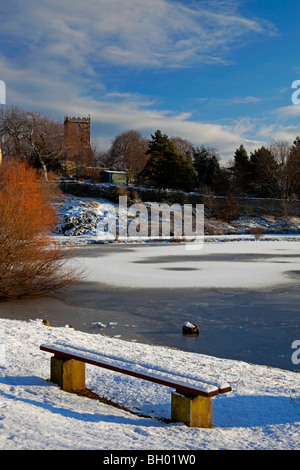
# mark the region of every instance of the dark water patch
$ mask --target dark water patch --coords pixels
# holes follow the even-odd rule
[[[198,268],[186,267],[169,267],[165,268],[165,267],[160,269],[163,269],[161,270],[170,271],[195,271],[199,270]]]
[[[94,334],[101,334],[120,337],[125,340],[165,346],[182,350],[276,367],[300,372],[300,366],[294,365],[291,360],[292,350],[291,345],[294,340],[300,338],[299,290],[292,287],[260,291],[220,289],[185,289],[179,290],[157,289],[109,289],[101,287],[96,283],[82,283],[62,294],[46,298],[19,300],[0,304],[0,317],[24,320],[38,318],[47,319],[52,326],[64,326],[68,324],[79,330]],[[195,337],[182,336],[182,326],[185,321],[191,321],[199,327],[199,335]]]
[[[286,274],[293,279],[299,279],[300,274],[300,270],[289,270],[291,271],[287,271]]]
[[[264,261],[269,260],[273,262],[284,262],[288,263],[290,259],[294,259],[299,257],[298,255],[290,254],[282,254],[278,255],[274,254],[252,253],[224,253],[196,254],[194,252],[192,256],[186,255],[179,255],[157,256],[145,257],[139,260],[134,261],[135,264],[156,264],[165,263],[188,262],[219,261],[231,261],[244,263],[245,262],[260,262]]]
[[[76,247],[74,250],[76,251],[76,258],[97,258],[106,257],[112,254],[118,253],[131,252],[136,251],[137,248],[131,247],[127,245],[123,244],[104,244],[102,245],[85,245],[80,247]]]

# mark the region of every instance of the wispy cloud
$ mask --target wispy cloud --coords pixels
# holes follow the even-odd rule
[[[300,115],[300,104],[295,104],[297,105],[292,104],[292,105],[281,107],[274,110],[273,113],[281,117],[281,118],[290,117],[299,117]]]
[[[157,97],[141,95],[118,89],[118,82],[114,85],[109,82],[109,66],[121,78],[123,70],[156,70],[199,66],[203,64],[225,64],[231,61],[231,50],[260,35],[274,35],[274,29],[272,25],[260,19],[244,17],[237,9],[237,1],[223,2],[219,1],[139,0],[63,0],[45,0],[38,2],[34,0],[12,0],[1,3],[0,60],[1,79],[7,82],[7,102],[30,108],[36,108],[57,117],[67,114],[90,114],[95,127],[101,125],[102,137],[106,142],[113,137],[113,133],[132,128],[154,130],[159,127],[172,135],[180,135],[195,142],[206,142],[216,146],[220,144],[225,153],[230,151],[244,136],[242,131],[229,126],[195,122],[188,111],[173,112],[159,108]],[[224,100],[223,104],[236,103],[255,103],[260,99],[250,96]]]
[[[7,11],[5,24],[1,28],[4,36],[17,38],[27,49],[28,55],[37,55],[40,59],[43,54],[55,61],[63,60],[68,65],[73,64],[94,66],[101,60],[116,64],[140,66],[162,67],[179,65],[183,66],[203,62],[224,61],[229,47],[238,46],[239,42],[254,34],[272,34],[274,30],[272,26],[260,20],[249,19],[237,14],[231,1],[226,8],[218,6],[218,2],[187,2],[163,0],[89,0],[85,3],[78,0],[67,0],[63,2],[56,0],[46,0],[42,2],[13,0],[12,5],[16,6]]]
[[[246,104],[257,103],[261,101],[261,98],[256,97],[252,96],[245,96],[247,97],[242,97],[222,98],[198,98],[197,101],[204,103],[215,106],[216,104],[227,105],[242,104]]]

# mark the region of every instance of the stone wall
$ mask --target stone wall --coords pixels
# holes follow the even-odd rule
[[[104,198],[118,203],[118,195],[127,195],[130,203],[137,195],[141,201],[161,202],[165,202],[169,204],[177,203],[182,204],[204,204],[206,208],[218,206],[220,212],[228,208],[238,215],[257,216],[271,215],[275,217],[293,216],[300,217],[300,200],[287,200],[273,199],[251,198],[229,198],[217,196],[210,200],[203,195],[195,193],[186,193],[179,191],[160,191],[156,189],[148,189],[128,186],[120,186],[109,184],[95,184],[71,182],[61,182],[61,188],[64,193],[84,197]]]
[[[274,199],[252,198],[235,198],[235,201],[231,201],[233,205],[235,202],[235,210],[240,214],[248,216],[258,216],[271,215],[277,217],[291,216],[295,216],[300,217],[300,200],[288,200]],[[229,198],[219,197],[214,199],[220,206],[224,208],[229,201],[230,204]]]

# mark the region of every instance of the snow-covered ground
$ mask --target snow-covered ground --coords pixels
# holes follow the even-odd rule
[[[39,449],[154,450],[185,450],[191,452],[204,449],[300,449],[300,373],[237,361],[185,352],[176,349],[131,342],[98,334],[91,334],[64,327],[45,326],[41,318],[29,321],[0,319],[0,403],[0,450]],[[295,273],[299,272],[299,236],[276,237],[271,240],[257,241],[252,238],[240,237],[240,242],[222,243],[205,243],[201,250],[189,251],[182,245],[166,244],[160,252],[153,246],[141,246],[118,255],[110,254],[109,263],[100,263],[98,258],[81,257],[81,262],[86,265],[88,280],[103,282],[104,274],[107,284],[117,287],[162,287],[195,286],[246,287],[268,289],[279,284],[299,282]],[[86,384],[89,389],[124,408],[118,408],[110,404],[64,392],[48,380],[50,371],[50,354],[40,351],[39,345],[49,343],[71,344],[86,350],[98,352],[112,358],[120,357],[147,370],[171,373],[194,379],[230,383],[233,392],[213,398],[214,412],[214,429],[190,428],[181,423],[169,423],[170,411],[171,389],[87,365]],[[291,359],[300,360],[300,341],[291,352]],[[90,231],[81,234],[81,243],[90,242],[92,235]],[[207,256],[213,254],[218,260],[208,262]],[[214,237],[209,241],[224,241],[223,237]],[[247,257],[247,270],[242,262],[243,256]],[[299,332],[295,331],[295,341],[300,340]],[[69,206],[69,212],[76,209]],[[171,266],[177,269],[164,269]]]
[[[57,206],[60,217],[60,223],[58,224],[56,233],[65,236],[76,237],[77,241],[94,242],[106,240],[107,241],[115,239],[115,226],[116,214],[119,210],[119,205],[105,199],[87,198],[81,198],[73,196],[64,196]],[[204,227],[206,235],[244,235],[250,234],[252,230],[258,228],[269,235],[276,236],[280,234],[296,235],[300,235],[300,217],[291,217],[284,219],[277,219],[273,216],[257,217],[247,217],[243,215],[228,223],[206,218]],[[127,213],[129,222],[134,219],[129,216],[134,216],[135,212],[132,204],[128,203],[128,209]],[[124,212],[124,208],[121,205],[120,213]],[[145,207],[147,203],[142,203]],[[251,234],[249,238],[254,238]]]
[[[54,328],[43,324],[40,319],[27,322],[0,319],[1,338],[5,345],[5,358],[0,377],[0,449],[81,449],[114,450],[187,450],[192,451],[204,449],[300,449],[300,374],[267,367],[184,352],[177,350],[129,342],[100,335],[93,335],[68,328]],[[214,412],[214,429],[190,428],[181,423],[169,423],[171,389],[87,365],[86,381],[88,389],[127,408],[131,412],[91,399],[64,392],[48,380],[50,369],[50,354],[38,350],[41,343],[74,344],[78,347],[115,357],[121,357],[146,369],[173,372],[183,376],[228,382],[232,386],[233,392],[213,398]]]

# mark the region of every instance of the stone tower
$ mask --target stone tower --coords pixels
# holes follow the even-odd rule
[[[84,165],[89,165],[91,156],[90,133],[90,117],[85,118],[75,117],[70,117],[66,116],[64,119],[64,141],[66,148],[67,160],[76,162],[76,163]]]

